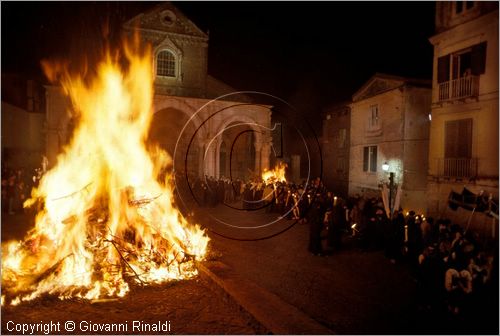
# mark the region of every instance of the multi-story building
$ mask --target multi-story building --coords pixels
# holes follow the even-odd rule
[[[349,102],[338,104],[329,107],[324,110],[323,117],[322,149],[323,169],[323,180],[326,186],[336,194],[345,197],[348,195],[349,171],[350,130],[350,109]]]
[[[428,212],[435,216],[446,216],[462,223],[469,220],[469,216],[448,209],[448,195],[453,191],[460,193],[465,186],[475,193],[484,192],[498,200],[499,153],[498,62],[498,27],[499,21],[498,2],[452,1],[454,2],[437,2],[436,13],[436,34],[429,39],[434,47],[434,54],[432,92],[432,120],[430,132],[428,191]]]
[[[394,173],[394,183],[401,187],[400,204],[405,210],[425,211],[426,207],[425,199],[427,176],[427,166],[429,138],[429,119],[431,95],[430,81],[426,80],[411,79],[383,74],[376,74],[353,95],[351,106],[349,195],[380,196],[381,186],[389,181],[389,173]],[[384,171],[381,166],[386,163],[389,167],[388,172]]]

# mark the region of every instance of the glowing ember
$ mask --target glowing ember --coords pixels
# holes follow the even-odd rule
[[[54,294],[62,299],[73,297],[92,299],[109,296],[124,296],[132,282],[144,284],[188,277],[196,274],[194,259],[203,259],[209,240],[198,226],[191,226],[173,205],[172,189],[167,181],[159,178],[172,161],[166,152],[157,147],[146,147],[145,143],[152,115],[153,85],[150,48],[141,55],[138,47],[125,46],[126,67],[108,55],[97,68],[97,77],[88,82],[79,76],[72,76],[59,65],[44,64],[45,71],[51,80],[58,79],[72,101],[74,115],[79,122],[70,144],[58,158],[57,165],[45,175],[24,206],[43,205],[36,217],[36,224],[23,241],[4,244],[2,263],[2,303],[14,304],[33,299],[45,293]]]
[[[279,162],[277,166],[272,170],[267,170],[266,168],[262,174],[262,178],[266,184],[269,184],[279,182],[286,182],[285,173],[285,171],[287,167],[287,165],[281,162]]]

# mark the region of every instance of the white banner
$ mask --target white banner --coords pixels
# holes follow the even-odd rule
[[[388,218],[390,219],[390,213],[388,197],[388,189],[386,185],[384,184],[383,184],[381,192],[381,196],[383,201],[384,208],[386,212]]]

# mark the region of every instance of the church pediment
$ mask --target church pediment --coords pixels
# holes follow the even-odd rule
[[[165,2],[153,8],[149,11],[142,13],[125,23],[124,27],[128,29],[138,28],[139,30],[146,31],[164,32],[165,35],[172,34],[205,39],[209,37],[201,30],[170,2]]]
[[[395,88],[402,86],[405,82],[405,80],[394,77],[390,77],[385,75],[376,74],[359,89],[353,96],[353,101],[357,101],[365,99]]]

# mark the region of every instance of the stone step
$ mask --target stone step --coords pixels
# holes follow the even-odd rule
[[[210,261],[197,264],[202,275],[206,276],[216,283],[220,287],[240,306],[256,319],[265,328],[274,334],[284,335],[289,334],[306,334],[325,335],[334,334],[334,332],[314,320],[295,307],[285,302],[276,295],[268,291],[251,281],[240,276],[228,266],[218,261]]]

